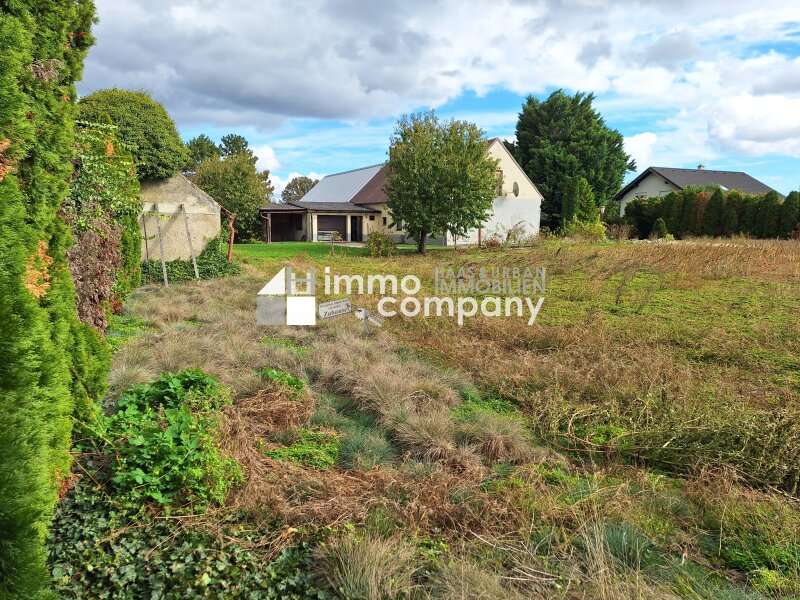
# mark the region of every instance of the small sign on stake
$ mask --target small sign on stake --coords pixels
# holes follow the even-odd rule
[[[341,300],[336,300],[319,304],[318,309],[319,318],[324,319],[331,318],[337,316],[350,313],[352,312],[352,306],[349,299],[339,299]]]

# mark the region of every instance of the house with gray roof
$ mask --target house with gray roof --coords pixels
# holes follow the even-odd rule
[[[758,180],[743,172],[737,171],[721,171],[702,168],[690,169],[659,167],[649,167],[628,184],[616,195],[615,200],[620,203],[620,214],[624,214],[625,206],[631,201],[638,198],[657,197],[664,196],[671,192],[683,190],[688,187],[720,187],[723,191],[736,190],[744,194],[757,195],[763,195],[775,190]]]
[[[323,177],[301,200],[282,204],[271,204],[261,209],[265,241],[321,241],[333,238],[345,241],[364,241],[372,231],[384,232],[399,242],[409,241],[401,223],[395,223],[388,206],[386,188],[388,169],[387,164],[378,164]],[[492,213],[482,228],[469,233],[465,238],[459,239],[458,243],[471,244],[494,235],[504,236],[511,228],[521,229],[527,235],[538,235],[542,195],[514,159],[501,140],[494,139],[487,142],[487,151],[498,163],[498,185]],[[442,244],[452,243],[454,240],[441,239]]]

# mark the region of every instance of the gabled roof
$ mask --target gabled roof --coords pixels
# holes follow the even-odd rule
[[[508,149],[504,142],[501,138],[497,137],[489,140],[487,146],[489,148],[496,143],[498,143],[513,163],[519,170],[522,175],[542,198],[544,197],[536,185],[528,176],[524,169],[519,164],[513,154]]]
[[[301,202],[306,203],[322,202],[329,203],[348,202],[373,178],[383,165],[379,164],[325,176],[307,193],[301,198]]]
[[[358,192],[350,201],[354,204],[360,205],[367,204],[380,204],[388,202],[388,197],[385,190],[385,186],[388,174],[388,165],[384,164],[375,174]]]
[[[762,195],[775,190],[744,172],[736,171],[723,171],[703,169],[688,169],[661,167],[649,167],[628,184],[615,196],[615,200],[621,200],[623,196],[636,187],[643,180],[651,174],[661,177],[678,188],[682,189],[692,186],[700,187],[711,186],[719,186],[727,190],[736,190],[746,194]]]

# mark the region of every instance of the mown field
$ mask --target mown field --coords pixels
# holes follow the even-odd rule
[[[59,593],[66,598],[649,598],[800,598],[800,320],[800,244],[789,242],[712,242],[583,244],[554,239],[526,249],[436,251],[381,259],[363,256],[361,250],[309,244],[239,245],[244,274],[235,278],[137,290],[110,334],[116,349],[104,428],[87,427],[72,488],[64,493],[51,545],[51,563]],[[258,328],[254,322],[255,293],[285,263],[346,273],[418,274],[429,290],[436,266],[545,266],[549,277],[544,306],[533,327],[518,319],[476,318],[459,327],[449,319],[390,319],[369,334],[349,315],[321,323],[317,328]],[[179,373],[143,390],[135,385],[155,380],[164,373]],[[355,304],[373,306],[377,297],[358,297]],[[134,434],[146,421],[152,435]],[[175,458],[187,439],[189,450]]]

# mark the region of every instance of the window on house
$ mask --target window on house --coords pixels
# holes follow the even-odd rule
[[[374,215],[370,215],[369,218],[370,221],[374,221],[375,220],[375,216]]]
[[[502,169],[497,168],[496,171],[496,177],[497,181],[496,194],[498,196],[503,196],[503,173]]]
[[[518,197],[520,192],[519,186],[517,182],[514,182],[513,187],[513,193],[515,197]]]
[[[382,220],[383,226],[386,226],[387,224],[387,217],[383,217]]]

